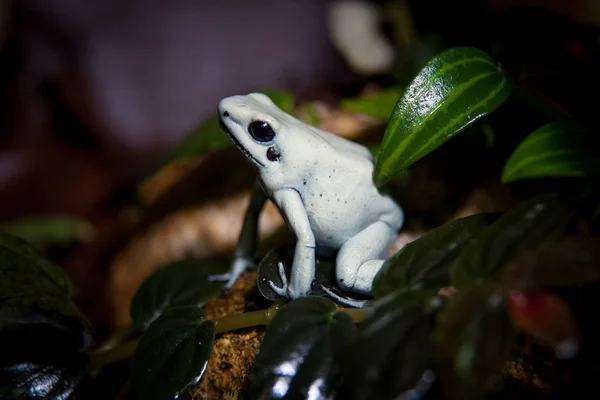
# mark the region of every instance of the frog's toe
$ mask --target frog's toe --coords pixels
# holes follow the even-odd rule
[[[338,291],[334,288],[321,284],[320,287],[327,295],[336,301],[342,304],[352,307],[357,308],[361,308],[365,306],[368,300],[362,300],[354,299],[344,295]]]
[[[287,297],[288,287],[288,282],[284,267],[282,262],[278,262],[278,272],[283,286],[279,287],[271,280],[265,278],[264,282],[280,297]]]

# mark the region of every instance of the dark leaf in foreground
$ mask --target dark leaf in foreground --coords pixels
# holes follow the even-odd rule
[[[170,263],[157,270],[149,277],[144,282],[133,298],[131,305],[131,316],[136,327],[142,331],[164,311],[175,306],[192,305],[200,308],[226,284],[229,265],[226,261],[210,260],[199,260],[189,259]]]
[[[273,398],[298,399],[312,398],[317,399],[330,398],[339,383],[340,373],[339,357],[344,353],[349,342],[353,340],[356,334],[356,327],[347,313],[337,311],[334,303],[328,299],[317,297],[310,297],[292,301],[281,308],[268,326],[251,374],[247,397],[251,399],[269,399]]]
[[[501,287],[483,284],[459,292],[450,298],[446,307],[440,312],[435,333],[435,351],[438,362],[440,378],[448,396],[451,400],[480,399],[488,392],[500,388],[502,381],[500,374],[504,365],[515,345],[515,335],[508,316],[505,294]]]
[[[348,349],[343,364],[344,377],[339,399],[397,399],[403,393],[416,387],[424,376],[425,383],[431,384],[435,376],[428,369],[432,347],[432,314],[442,303],[442,299],[425,292],[396,292],[375,302],[372,309],[360,326],[358,338]]]
[[[496,221],[480,233],[477,238],[466,247],[452,267],[451,280],[452,285],[458,289],[495,277],[509,260],[524,250],[534,246],[542,241],[552,239],[562,234],[567,224],[575,213],[578,197],[555,194],[549,194],[536,197],[520,204],[505,213]]]
[[[131,381],[133,393],[136,399],[154,399],[158,400],[171,399],[181,394],[184,390],[198,382],[202,376],[211,354],[215,331],[215,325],[212,321],[204,319],[205,313],[199,308],[192,306],[178,306],[166,311],[150,324],[137,346],[132,363]]]
[[[481,231],[499,216],[495,213],[482,213],[449,222],[442,226],[429,231],[416,240],[406,245],[386,261],[375,278],[373,285],[373,297],[380,298],[399,289],[408,289],[412,290],[431,289],[436,290],[450,284],[450,268],[465,246],[473,240]]]

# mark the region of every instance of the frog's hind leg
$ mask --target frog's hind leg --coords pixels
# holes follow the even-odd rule
[[[338,284],[342,289],[356,292],[364,294],[371,294],[373,279],[381,267],[396,237],[396,233],[389,225],[382,221],[378,221],[370,225],[356,235],[345,242],[339,250],[336,261],[336,275]]]

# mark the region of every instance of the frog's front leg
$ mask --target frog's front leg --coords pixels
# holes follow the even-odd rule
[[[266,201],[267,197],[261,186],[257,181],[252,190],[250,202],[246,213],[236,249],[233,262],[230,271],[230,277],[225,287],[229,289],[246,269],[254,266],[253,257],[256,248],[258,232],[258,219],[261,211]]]
[[[292,189],[287,188],[276,191],[273,195],[273,200],[281,212],[288,226],[297,239],[289,284],[281,263],[279,266],[283,287],[276,287],[273,282],[268,282],[269,286],[280,296],[286,296],[292,299],[307,296],[311,294],[311,285],[315,277],[315,239],[301,198],[298,192]]]

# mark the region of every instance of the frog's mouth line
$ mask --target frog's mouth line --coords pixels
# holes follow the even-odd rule
[[[221,128],[227,135],[232,141],[234,144],[247,158],[261,166],[264,167],[264,164],[259,161],[253,157],[251,153],[244,147],[242,145],[239,141],[232,133],[230,130],[222,120],[223,119],[219,118],[219,124]]]

